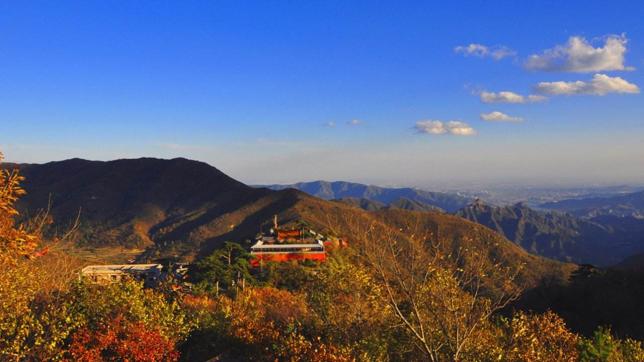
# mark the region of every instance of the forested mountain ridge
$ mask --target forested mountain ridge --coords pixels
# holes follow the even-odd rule
[[[486,226],[500,233],[532,253],[564,261],[592,264],[606,266],[615,264],[627,257],[644,249],[644,220],[607,216],[586,220],[563,213],[537,211],[522,203],[508,206],[496,206],[477,201],[458,211],[457,215]]]

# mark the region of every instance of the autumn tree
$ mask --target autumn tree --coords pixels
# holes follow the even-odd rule
[[[352,233],[362,261],[373,277],[373,290],[382,302],[390,306],[399,326],[406,332],[414,346],[424,354],[424,358],[433,361],[478,359],[477,354],[486,352],[480,341],[487,338],[489,318],[492,314],[505,306],[519,294],[519,289],[513,281],[517,271],[489,258],[484,251],[448,245],[431,230],[424,227],[421,214],[408,217],[404,227],[395,229],[374,220],[365,218],[346,221]]]
[[[568,329],[561,317],[549,311],[543,314],[527,314],[520,311],[509,320],[502,320],[501,332],[502,340],[500,347],[500,359],[512,361],[529,361],[542,362],[553,361],[572,362],[578,360],[577,346],[580,338]]]
[[[81,328],[73,335],[71,344],[68,352],[70,360],[82,362],[117,361],[148,362],[164,361],[169,362],[178,360],[179,356],[173,341],[164,336],[158,331],[140,322],[130,322],[121,315],[117,315],[113,319],[105,321],[98,329]]]
[[[156,330],[164,337],[174,341],[182,341],[192,329],[179,302],[170,300],[163,294],[143,286],[143,282],[129,279],[125,279],[119,283],[114,283],[106,285],[99,285],[81,282],[77,283],[67,294],[65,298],[74,315],[83,320],[83,326],[93,330],[100,329],[106,321],[111,320],[118,315],[125,321],[135,323],[141,323],[148,328]]]
[[[216,358],[224,359],[233,357],[245,360],[274,361],[346,361],[351,360],[347,351],[326,342],[316,332],[315,316],[302,295],[270,287],[251,287],[240,291],[234,296],[223,294],[217,297],[188,297],[184,302],[189,310],[189,314],[199,318],[199,325],[184,346],[187,360]]]
[[[397,323],[391,307],[378,298],[381,292],[372,275],[366,267],[358,262],[353,249],[343,249],[331,253],[325,262],[319,266],[309,287],[305,290],[310,307],[320,320],[319,329],[329,343],[347,348],[356,359],[364,361],[383,360],[404,360],[405,354],[404,347],[400,348],[405,340],[397,329],[393,329],[389,326]]]
[[[27,230],[25,226],[16,222],[16,218],[19,214],[16,209],[15,204],[19,197],[26,193],[19,184],[23,179],[17,170],[11,170],[0,167],[0,262],[3,266],[3,271],[0,275],[0,359],[7,360],[18,360],[24,357],[28,350],[28,340],[32,335],[32,326],[37,324],[31,309],[31,305],[39,291],[38,285],[34,274],[24,262],[25,258],[32,256],[38,244],[38,238]],[[2,160],[2,154],[0,154],[0,163]]]
[[[1,167],[3,156],[0,152],[0,262],[4,265],[10,264],[15,265],[19,257],[27,257],[31,255],[37,246],[38,241],[36,236],[28,232],[24,226],[17,224],[15,219],[19,214],[15,207],[15,204],[19,197],[26,194],[20,183],[24,180],[17,169],[11,170]]]

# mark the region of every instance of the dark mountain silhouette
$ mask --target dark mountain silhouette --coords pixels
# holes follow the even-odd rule
[[[610,326],[613,333],[623,338],[628,337],[641,340],[644,336],[644,309],[641,304],[644,297],[644,269],[618,268],[600,269],[585,265],[574,272],[567,283],[551,282],[545,282],[523,294],[509,309],[522,309],[541,313],[551,309],[563,318],[571,329],[590,337],[598,326]]]
[[[271,189],[278,190],[289,188],[294,188],[320,198],[328,200],[353,198],[351,199],[364,199],[378,202],[387,205],[399,203],[399,205],[409,204],[411,202],[418,205],[429,206],[444,210],[448,212],[454,212],[467,205],[472,199],[456,194],[424,191],[412,188],[390,188],[339,181],[332,182],[322,181],[316,181],[312,182],[303,182],[290,185],[272,185],[266,186]]]
[[[563,200],[561,201],[542,204],[540,206],[547,209],[567,212],[580,217],[591,218],[603,215],[610,215],[614,216],[644,218],[644,191],[615,196],[605,197],[595,197]]]
[[[234,213],[241,208],[247,207],[272,194],[271,190],[251,188],[227,176],[215,168],[204,163],[183,159],[164,160],[146,158],[103,162],[75,159],[38,165],[21,165],[21,172],[26,178],[24,186],[28,194],[20,200],[19,207],[32,213],[36,210],[43,209],[51,202],[51,213],[58,225],[64,225],[72,221],[80,211],[81,218],[80,243],[93,246],[120,245],[130,247],[147,247],[157,242],[170,243],[175,239],[192,239],[198,243],[231,229],[232,220],[224,226],[221,216]],[[200,235],[193,235],[197,226],[201,227],[210,226],[211,230]]]
[[[628,257],[619,263],[612,267],[617,270],[630,271],[636,271],[644,274],[644,253],[640,253]]]
[[[524,204],[499,207],[477,201],[457,212],[459,216],[486,226],[500,233],[532,253],[564,261],[587,263],[604,266],[613,265],[628,256],[644,250],[644,220],[611,216],[603,216],[587,220],[578,218],[564,213],[535,211]]]

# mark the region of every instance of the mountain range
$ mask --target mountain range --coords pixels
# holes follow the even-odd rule
[[[312,182],[304,182],[286,185],[270,185],[264,186],[274,190],[280,190],[288,188],[296,189],[326,200],[343,199],[351,203],[355,203],[355,199],[360,199],[377,202],[386,206],[390,205],[401,208],[420,209],[439,209],[448,212],[455,212],[468,204],[473,199],[453,193],[432,192],[411,188],[388,188],[370,185],[340,181],[331,182],[325,181],[314,181]],[[375,206],[370,204],[369,209]]]
[[[592,264],[602,266],[613,265],[634,254],[644,251],[644,220],[628,217],[621,217],[606,215],[588,219],[582,219],[565,213],[537,211],[522,203],[506,206],[496,206],[477,201],[458,211],[457,215],[495,230],[532,253],[563,261]]]
[[[533,209],[524,203],[502,206],[493,205],[477,199],[473,201],[458,194],[439,193],[406,188],[389,188],[344,182],[317,181],[290,185],[271,185],[272,190],[293,187],[319,197],[330,199],[370,211],[385,209],[400,209],[418,211],[445,211],[485,226],[499,233],[531,253],[567,262],[584,263],[602,266],[613,265],[634,254],[644,251],[644,219],[639,218],[641,192],[617,196],[563,201],[555,204],[543,204],[543,208],[561,209],[562,212]]]
[[[547,209],[561,211],[569,213],[579,217],[590,218],[605,215],[624,217],[631,217],[644,219],[644,191],[606,197],[590,197],[586,198],[570,199],[542,204],[540,207]]]
[[[527,290],[512,308],[528,310],[552,309],[566,318],[567,323],[580,331],[605,322],[615,326],[617,332],[638,336],[644,333],[635,317],[642,313],[634,302],[641,299],[641,279],[635,271],[644,259],[640,256],[629,258],[617,272],[589,273],[577,265],[553,260],[534,254],[541,254],[565,260],[579,260],[570,256],[607,253],[611,250],[602,246],[602,237],[611,235],[603,225],[590,220],[581,220],[570,215],[535,211],[522,204],[505,207],[493,206],[451,195],[429,198],[437,204],[424,204],[417,198],[409,198],[383,190],[372,193],[377,196],[395,194],[387,202],[348,197],[342,200],[325,200],[291,188],[284,188],[278,191],[248,186],[229,177],[208,164],[184,159],[165,160],[145,158],[103,162],[74,159],[44,164],[2,165],[19,168],[26,179],[23,184],[28,194],[20,200],[19,208],[24,219],[28,219],[40,210],[48,209],[55,226],[63,230],[78,217],[80,224],[75,241],[79,250],[102,253],[104,248],[115,247],[142,250],[136,258],[142,262],[171,258],[188,261],[207,255],[227,241],[234,241],[246,246],[257,233],[269,228],[275,214],[282,225],[304,223],[322,233],[346,237],[353,244],[361,243],[361,225],[373,227],[384,235],[399,238],[411,237],[409,230],[419,231],[417,235],[429,235],[425,242],[445,250],[445,255],[464,250],[462,263],[467,264],[471,255],[482,255],[489,265],[502,264],[520,269],[516,283]],[[638,225],[635,218],[602,217],[619,219],[624,230]],[[436,209],[455,210],[456,216]],[[431,195],[435,193],[419,192],[415,195]],[[589,299],[592,306],[581,308]],[[589,240],[582,236],[599,235]],[[631,250],[620,245],[616,250]],[[453,200],[441,204],[436,200]],[[624,233],[616,228],[613,233]],[[489,281],[493,284],[507,281]],[[337,199],[335,193],[328,198]]]
[[[424,213],[434,218],[444,211],[485,226],[517,244],[530,253],[567,262],[588,263],[602,266],[616,264],[630,256],[644,251],[644,220],[628,216],[602,215],[591,218],[581,218],[565,213],[537,211],[523,204],[507,206],[494,206],[458,195],[418,190],[410,188],[387,188],[343,182],[316,182],[295,184],[297,189],[274,185],[269,188],[250,187],[229,177],[209,164],[185,159],[165,160],[145,158],[104,162],[75,159],[38,165],[30,164],[18,165],[26,179],[24,185],[28,192],[19,205],[27,218],[51,205],[50,213],[60,229],[72,223],[80,213],[81,226],[77,236],[78,244],[87,247],[119,246],[146,250],[139,258],[151,259],[170,256],[191,259],[215,249],[225,241],[249,240],[268,226],[273,215],[277,215],[286,222],[301,219],[315,220],[317,228],[329,228],[322,215],[336,213],[352,215],[366,211],[377,213],[400,211]]]
[[[521,283],[527,286],[537,284],[544,278],[565,280],[567,275],[576,267],[571,264],[564,264],[529,254],[494,231],[456,216],[434,211],[412,211],[399,208],[382,208],[372,212],[341,202],[324,200],[294,189],[273,190],[249,187],[227,176],[215,168],[204,163],[183,159],[164,160],[146,158],[103,162],[75,159],[38,165],[18,165],[26,179],[23,184],[28,194],[20,200],[19,207],[24,218],[29,218],[35,211],[49,208],[55,224],[63,228],[79,216],[80,224],[76,238],[78,246],[87,248],[117,246],[145,250],[137,257],[140,262],[170,257],[188,261],[210,253],[227,241],[236,241],[248,246],[251,238],[270,227],[274,214],[284,224],[303,222],[320,232],[347,237],[352,241],[360,240],[360,235],[352,225],[351,220],[378,227],[385,234],[397,234],[401,237],[406,237],[401,230],[411,221],[425,233],[440,237],[448,251],[457,250],[461,247],[479,251],[490,258],[490,262],[499,262],[522,267]]]

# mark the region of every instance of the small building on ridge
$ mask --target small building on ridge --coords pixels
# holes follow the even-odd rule
[[[85,267],[81,270],[80,277],[95,283],[112,283],[121,281],[124,278],[128,277],[143,281],[148,286],[153,286],[158,283],[162,273],[163,268],[161,264],[114,264],[112,265],[90,265]]]

